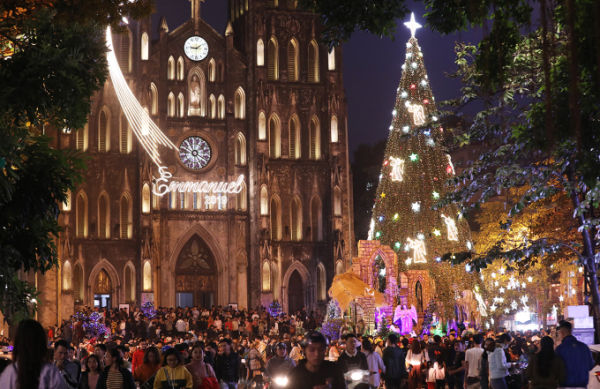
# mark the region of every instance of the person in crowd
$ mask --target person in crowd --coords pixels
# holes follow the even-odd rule
[[[492,389],[508,389],[506,378],[509,374],[509,368],[513,365],[507,361],[505,351],[511,341],[511,337],[507,333],[503,333],[499,337],[496,342],[494,349],[488,356],[489,374],[490,382]]]
[[[454,358],[452,364],[449,366],[447,366],[447,382],[450,389],[455,388],[460,389],[464,389],[466,367],[465,356],[465,346],[462,341],[456,340],[454,343]]]
[[[175,348],[170,348],[164,352],[164,359],[163,366],[157,372],[155,376],[153,388],[156,389],[193,389],[193,378],[190,372],[185,368],[181,354]]]
[[[134,371],[134,380],[140,383],[140,385],[145,385],[149,387],[153,386],[154,378],[156,373],[160,367],[161,358],[160,357],[160,353],[157,347],[152,346],[147,348],[146,346],[144,356],[142,362]]]
[[[290,372],[288,389],[345,389],[346,387],[342,371],[336,363],[325,360],[325,354],[327,346],[327,339],[319,332],[314,331],[309,333],[304,340],[304,353],[306,357]]]
[[[261,346],[261,343],[259,339],[256,339],[252,344],[248,352],[247,358],[248,362],[248,379],[253,380],[257,378],[262,378],[262,372],[264,365],[264,361],[263,356],[260,350]]]
[[[235,389],[239,379],[240,359],[239,355],[232,351],[231,340],[227,338],[223,338],[218,345],[218,352],[215,361],[215,371],[217,378],[221,383],[226,385],[230,389]]]
[[[563,320],[559,322],[557,331],[561,341],[560,345],[556,348],[556,352],[563,362],[566,370],[566,375],[560,382],[560,387],[587,387],[589,379],[589,371],[594,367],[594,362],[589,347],[585,344],[577,340],[572,334],[572,326],[570,322]]]
[[[139,342],[137,349],[135,351],[132,356],[132,360],[131,364],[132,372],[136,373],[135,372],[139,366],[141,366],[143,363],[144,358],[146,354],[147,345],[147,341],[143,339]]]
[[[101,368],[103,371],[104,367],[104,357],[107,351],[107,348],[105,344],[101,343],[97,343],[94,347],[94,354],[97,355],[101,363]]]
[[[61,339],[54,343],[54,361],[55,365],[59,370],[65,382],[69,388],[73,389],[79,387],[79,382],[81,370],[80,365],[73,362],[68,359],[68,351],[69,345],[66,341]]]
[[[482,356],[484,351],[481,345],[483,340],[482,334],[474,334],[472,338],[473,345],[474,346],[465,351],[466,373],[466,389],[481,389],[481,376]]]
[[[204,362],[204,358],[203,343],[197,342],[192,346],[191,357],[191,361],[185,366],[192,375],[194,389],[200,388],[203,389],[218,389],[219,387],[214,370],[210,364]]]
[[[422,370],[429,359],[426,351],[422,347],[421,343],[418,338],[413,338],[408,352],[407,353],[405,362],[406,366],[409,370],[408,375],[408,388],[413,389],[420,388],[422,379]]]
[[[495,349],[495,339],[487,337],[484,342],[483,347],[484,351],[481,357],[480,379],[481,389],[489,389],[490,385],[489,384],[489,356]]]
[[[14,345],[12,357],[13,362],[5,368],[0,377],[0,388],[7,389],[68,389],[68,388],[57,367],[47,362],[48,353],[46,332],[40,323],[34,320],[28,319],[21,321],[18,325],[14,341]]]
[[[372,389],[379,388],[381,380],[381,374],[385,374],[385,365],[380,355],[375,352],[375,345],[368,339],[363,342],[363,349],[367,359],[368,368],[369,372],[369,387]]]
[[[100,366],[100,362],[98,358],[95,354],[90,354],[85,360],[85,370],[82,374],[81,379],[79,385],[79,389],[96,389],[101,372]]]
[[[560,382],[564,381],[565,377],[565,366],[560,357],[555,353],[554,346],[554,341],[549,336],[544,336],[540,342],[540,347],[538,352],[530,357],[528,366],[526,371],[530,389],[554,389],[558,388]]]
[[[115,348],[112,348],[106,352],[104,356],[104,369],[98,380],[97,389],[135,389],[135,384],[131,372],[123,366],[123,359],[120,351]]]
[[[385,366],[385,372],[383,376],[386,388],[391,389],[400,389],[402,381],[405,380],[407,375],[405,361],[405,353],[398,345],[399,340],[397,334],[391,333],[388,337],[388,346],[383,351],[383,355],[382,359]]]
[[[275,355],[267,362],[265,370],[265,375],[270,378],[272,378],[278,375],[283,375],[287,376],[292,369],[296,366],[295,362],[287,355],[287,347],[286,343],[278,342],[276,348]]]

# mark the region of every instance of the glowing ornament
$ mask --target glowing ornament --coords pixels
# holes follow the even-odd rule
[[[377,238],[380,238],[382,234],[381,231],[377,231],[375,234],[376,239]]]
[[[402,70],[405,70],[406,66],[404,63],[401,67]]]
[[[528,276],[527,279],[527,281],[531,283],[533,281],[533,277],[532,276]]]
[[[396,221],[399,219],[399,214],[397,213],[395,213],[393,217],[393,220]]]
[[[390,160],[391,170],[390,174],[392,181],[403,181],[404,168],[405,162],[403,159],[394,157],[390,157]]]
[[[416,89],[416,85],[414,84],[410,84],[410,89],[412,90]]]
[[[394,127],[392,126],[394,125],[390,125],[389,128],[390,131],[392,131]]]
[[[465,270],[466,272],[470,272],[471,270],[471,266],[470,264],[466,264],[465,266]]]
[[[395,116],[397,115],[397,111],[395,108],[392,112],[392,115]]]
[[[440,194],[436,191],[433,191],[432,193],[432,197],[435,199],[439,199],[440,198]]]
[[[407,101],[405,105],[406,105],[407,109],[413,116],[413,123],[418,126],[423,125],[425,122],[425,114],[423,106],[419,104],[413,104]]]
[[[433,138],[428,138],[427,142],[426,142],[428,146],[433,146],[431,147],[435,146],[435,142],[434,142]]]
[[[428,99],[424,99],[423,102],[425,104],[429,104],[429,100]]]
[[[406,58],[411,58],[412,57],[412,53],[408,52],[407,54],[406,52]]]
[[[441,213],[441,217],[445,220],[444,221],[447,227],[447,232],[448,236],[447,239],[453,241],[458,241],[458,233],[455,221],[451,218]]]
[[[413,202],[411,205],[411,207],[414,213],[415,212],[419,212],[420,210],[420,202]]]
[[[438,121],[438,117],[436,116],[432,116],[432,120],[434,121]]]
[[[401,97],[404,98],[408,97],[408,93],[406,91],[402,91],[401,93]]]
[[[410,129],[409,126],[403,126],[403,127],[402,129],[404,133],[408,133]]]
[[[491,273],[491,277],[494,278],[496,278],[496,273],[492,272],[494,273]]]
[[[510,311],[508,308],[505,308],[504,311],[507,315]]]
[[[386,195],[383,191],[380,196],[381,198],[385,198],[386,196]]]
[[[414,153],[412,153],[409,157],[412,162],[414,162],[418,161],[418,154]]]
[[[439,256],[435,258],[436,262],[441,262],[441,256],[440,258]]]
[[[466,244],[466,246],[468,250],[472,250],[473,246],[471,242],[469,241],[467,241]]]
[[[395,242],[394,246],[396,250],[400,249],[401,245],[401,243],[399,242]]]
[[[424,234],[422,233],[418,233],[417,236],[418,239],[424,240],[425,238]]]
[[[380,215],[378,218],[379,223],[380,222],[383,222],[384,220],[384,216]]]
[[[498,281],[495,281],[494,284],[495,287],[498,287],[499,285]]]
[[[518,305],[516,301],[512,301],[511,306],[512,309],[515,310],[518,308]]]
[[[416,69],[418,65],[417,64],[416,62],[412,62],[411,65],[412,68],[415,69]]]
[[[441,235],[441,231],[438,229],[434,229],[432,233],[436,236],[440,237],[439,236]]]
[[[416,238],[418,239],[407,238],[407,246],[413,250],[412,263],[426,263],[426,253],[425,240]]]
[[[411,37],[414,37],[415,35],[416,30],[422,27],[422,25],[417,22],[416,21],[414,17],[414,13],[411,13],[411,17],[409,21],[408,22],[404,22],[404,24],[411,32]],[[410,42],[407,42],[407,47],[411,47],[409,46]]]
[[[500,272],[503,276],[504,275],[506,271],[507,270],[503,267],[500,268]]]
[[[427,81],[424,79],[422,79],[420,83],[421,86],[425,86],[427,85]]]
[[[504,293],[505,292],[505,288],[504,287],[500,287],[499,291],[500,293]]]

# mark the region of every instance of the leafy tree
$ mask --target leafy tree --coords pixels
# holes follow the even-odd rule
[[[117,28],[123,11],[138,15],[149,11],[148,1],[115,3],[111,1],[60,1],[29,0],[25,1],[4,1],[0,5],[0,128],[2,139],[0,143],[0,308],[6,321],[14,322],[35,309],[35,287],[22,279],[22,272],[45,272],[58,265],[55,241],[60,230],[57,220],[59,210],[58,205],[66,199],[66,194],[79,182],[84,165],[82,157],[70,151],[53,148],[51,139],[44,134],[50,128],[70,130],[83,127],[87,119],[92,94],[102,86],[107,76],[105,54],[104,28],[111,23]]]

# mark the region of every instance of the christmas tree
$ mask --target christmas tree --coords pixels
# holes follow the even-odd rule
[[[428,270],[435,283],[435,299],[439,301],[438,308],[446,306],[447,318],[453,310],[451,306],[462,290],[473,288],[474,277],[468,275],[463,266],[454,266],[440,260],[444,254],[471,250],[472,246],[468,224],[454,204],[438,209],[432,208],[447,191],[446,182],[455,172],[451,159],[442,144],[444,130],[438,119],[434,99],[423,60],[423,55],[414,34],[419,25],[412,14],[411,21],[404,24],[411,30],[411,37],[406,44],[406,57],[396,99],[375,200],[368,239],[377,239],[393,248],[398,256],[399,273],[408,270]],[[425,307],[430,302],[424,301]]]

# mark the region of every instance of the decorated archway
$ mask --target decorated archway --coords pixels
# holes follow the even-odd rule
[[[204,240],[197,235],[193,235],[183,247],[178,256],[175,268],[175,280],[176,306],[181,307],[199,306],[209,308],[217,304],[217,297],[218,273],[215,258],[212,252]]]

